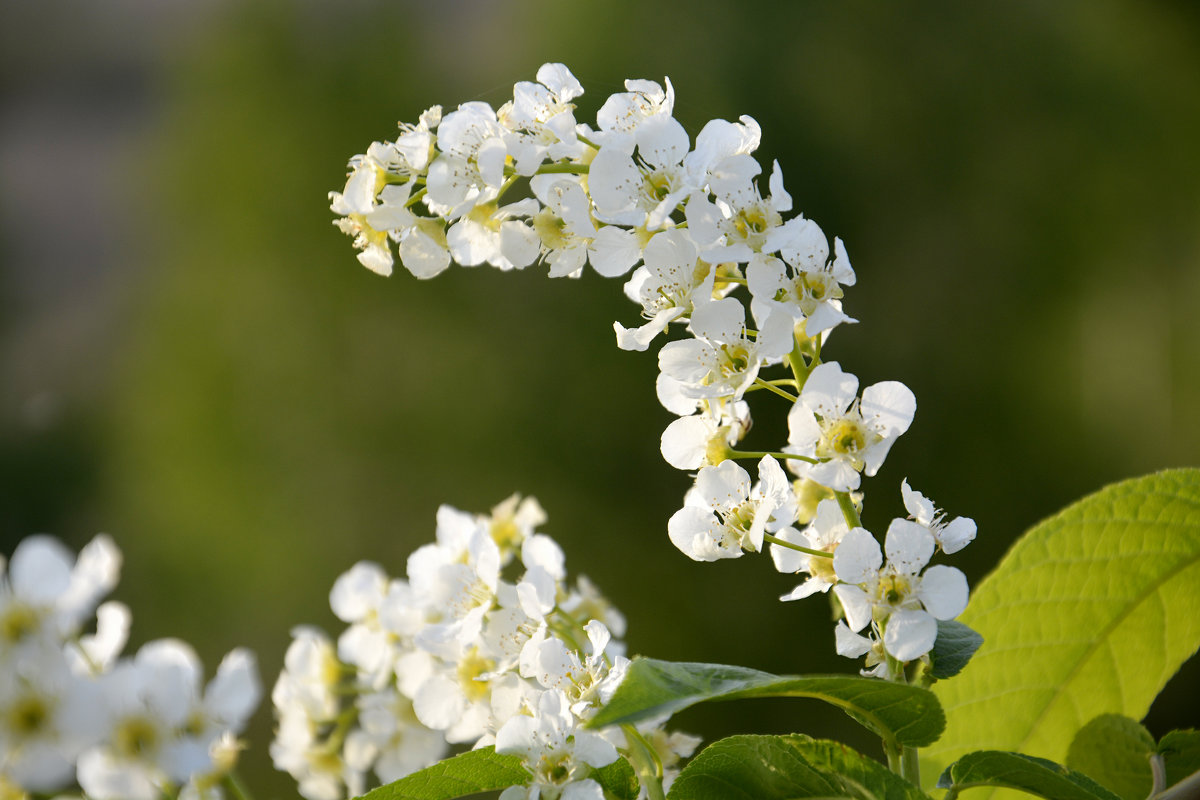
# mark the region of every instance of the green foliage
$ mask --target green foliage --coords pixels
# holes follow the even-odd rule
[[[1176,730],[1168,733],[1160,740],[1157,750],[1164,760],[1166,786],[1173,786],[1200,770],[1200,731],[1192,730]]]
[[[1139,722],[1118,714],[1105,714],[1093,719],[1078,732],[1068,751],[1067,766],[1092,778],[1126,800],[1144,800],[1151,792],[1154,782],[1150,759],[1156,752],[1156,745],[1152,735]]]
[[[637,777],[630,763],[625,758],[618,758],[614,763],[593,771],[590,777],[599,783],[604,790],[606,798],[613,800],[637,800],[640,787]]]
[[[528,783],[532,775],[522,766],[522,760],[519,756],[498,754],[490,747],[463,753],[411,774],[392,783],[377,788],[362,796],[362,800],[450,800],[482,792],[498,790]]]
[[[919,800],[928,798],[919,789],[890,772],[880,764],[838,743],[813,739],[799,735],[784,736],[734,736],[716,742],[700,753],[682,772],[671,787],[667,800],[780,800],[795,798],[817,798],[857,800]]]
[[[936,740],[944,726],[943,714],[933,694],[921,688],[854,676],[780,676],[741,667],[707,664],[670,662],[640,657],[632,663],[625,678],[608,703],[589,723],[593,727],[627,723],[673,714],[687,707],[706,701],[769,697],[811,697],[838,706],[892,745],[925,746]]]
[[[968,754],[949,767],[938,780],[938,787],[950,790],[943,800],[952,800],[964,789],[990,786],[1011,788],[1054,800],[1120,800],[1117,796],[1085,775],[1048,760],[1017,753],[994,751],[981,751]]]
[[[1097,713],[1118,713],[1141,719],[1162,687],[1200,643],[1200,469],[1167,471],[1117,484],[1085,498],[1027,532],[976,591],[962,619],[982,634],[987,643],[963,674],[934,688],[947,713],[946,736],[922,757],[931,774],[968,751],[991,748],[1018,751],[1062,761],[1076,732]]]
[[[937,637],[933,649],[930,654],[932,663],[932,675],[940,680],[951,677],[960,672],[983,643],[983,638],[975,631],[968,626],[955,620],[939,620]]]

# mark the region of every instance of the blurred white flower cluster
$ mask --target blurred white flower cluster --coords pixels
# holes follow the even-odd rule
[[[497,752],[521,756],[532,778],[528,785],[508,789],[503,798],[602,798],[600,785],[588,777],[593,769],[611,764],[628,745],[622,729],[584,730],[581,726],[595,714],[619,684],[629,661],[623,655],[624,618],[584,577],[568,585],[564,555],[555,541],[537,529],[547,518],[536,500],[513,496],[486,515],[471,515],[444,505],[438,510],[435,542],[419,548],[407,558],[407,579],[389,577],[377,563],[361,562],[337,579],[330,595],[332,610],[347,626],[335,641],[317,628],[297,627],[272,697],[280,725],[270,751],[276,766],[296,777],[301,795],[312,800],[334,800],[363,793],[373,781],[388,783],[446,757],[452,745],[494,746]],[[667,768],[692,752],[698,740],[649,725],[638,735],[657,744],[657,757]]]
[[[753,118],[708,121],[693,141],[673,114],[674,90],[670,83],[634,80],[602,102],[593,127],[574,118],[582,87],[563,64],[546,64],[499,109],[471,101],[448,113],[432,107],[393,142],[377,142],[351,161],[347,186],[331,196],[338,227],[352,235],[363,265],[389,275],[396,257],[417,278],[433,277],[454,262],[511,270],[544,262],[551,277],[579,276],[588,262],[602,277],[628,276],[624,292],[640,309],[642,321],[636,328],[614,323],[618,347],[644,352],[660,334],[681,333],[659,349],[657,396],[678,417],[662,434],[661,451],[671,466],[694,473],[694,484],[668,525],[670,540],[691,559],[709,561],[760,551],[769,542],[777,569],[810,576],[785,601],[835,588],[838,613],[835,644],[842,655],[867,658],[865,672],[895,680],[916,679],[936,640],[939,623],[963,611],[969,593],[964,575],[952,566],[926,566],[936,552],[952,553],[974,538],[975,523],[961,518],[948,523],[925,497],[902,487],[910,519],[892,521],[883,546],[861,525],[862,476],[873,477],[915,416],[915,396],[901,382],[883,381],[859,390],[859,379],[822,355],[837,326],[855,322],[843,309],[844,291],[856,281],[845,246],[801,214],[794,215],[778,162],[772,165],[765,197],[759,182],[764,170],[754,157],[761,131]],[[788,442],[771,450],[736,450],[751,428],[750,393],[788,403]],[[757,483],[737,461],[757,461]]]
[[[204,686],[202,667],[194,651],[182,641],[167,639],[148,642],[133,657],[122,657],[132,615],[127,607],[115,601],[98,604],[118,583],[121,555],[111,540],[102,534],[75,555],[49,536],[31,536],[20,543],[6,567],[0,558],[0,797],[22,797],[78,789],[94,800],[155,800],[167,796],[198,800],[224,797],[221,782],[235,765],[240,746],[235,737],[259,702],[261,691],[254,658],[247,650],[234,650],[224,658],[214,678]]]

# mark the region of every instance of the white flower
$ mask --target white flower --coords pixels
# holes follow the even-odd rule
[[[950,620],[965,609],[968,598],[967,583],[962,571],[938,564],[920,573],[935,551],[935,540],[925,528],[905,520],[893,520],[885,539],[887,565],[882,567],[883,555],[875,538],[865,530],[856,528],[845,535],[834,555],[833,565],[840,582],[834,590],[842,604],[849,628],[857,632],[870,623],[881,627],[884,650],[898,660],[906,663],[924,655],[932,648],[937,635],[937,620]]]
[[[641,248],[636,232],[617,226],[603,226],[597,230],[591,215],[591,202],[578,178],[559,175],[538,175],[530,181],[532,190],[544,207],[531,217],[528,225],[540,243],[542,257],[550,266],[549,277],[580,277],[585,262],[590,261],[598,273],[606,277],[617,277],[626,273],[641,257]]]
[[[484,615],[493,607],[498,587],[501,562],[500,552],[487,527],[474,516],[443,505],[438,512],[437,543],[421,547],[409,556],[407,570],[411,586],[431,617],[439,620],[420,631],[415,638],[419,646],[432,652],[452,653],[475,642],[482,627]]]
[[[534,534],[536,528],[547,521],[547,515],[535,497],[523,497],[519,494],[514,494],[493,508],[486,522],[492,538],[500,549],[501,553],[502,563],[508,563],[514,554],[520,551],[525,541]]]
[[[357,746],[371,748],[373,768],[382,782],[389,783],[434,763],[446,755],[449,746],[441,734],[426,727],[417,720],[410,700],[391,689],[361,695],[356,702],[358,710],[358,725],[347,737],[361,738]]]
[[[55,660],[27,661],[0,669],[0,768],[6,776],[25,789],[41,793],[49,793],[66,785],[74,775],[74,764],[78,754],[97,740],[103,728],[102,700],[95,682],[72,674],[62,656]]]
[[[713,561],[718,559],[739,557],[743,551],[758,552],[762,549],[763,535],[786,527],[794,519],[795,505],[785,473],[773,458],[766,456],[759,463],[759,483],[751,490],[749,474],[733,461],[702,468],[697,476],[695,485],[685,500],[685,505],[670,518],[668,525],[669,538],[684,554],[697,561]]]
[[[598,219],[615,224],[657,230],[667,225],[674,209],[695,189],[682,162],[689,149],[689,137],[681,124],[670,115],[655,115],[642,121],[629,137],[613,138],[604,143],[590,165],[588,181]]]
[[[580,157],[585,147],[577,138],[574,106],[570,101],[584,93],[583,88],[567,68],[561,63],[547,63],[539,69],[536,78],[538,83],[522,81],[514,85],[514,100],[498,113],[499,121],[509,132],[505,137],[517,174],[528,176],[533,175],[547,156],[553,161]]]
[[[768,318],[754,338],[748,334],[745,326],[743,305],[733,297],[698,304],[691,316],[690,328],[698,338],[668,342],[659,352],[659,365],[662,372],[682,383],[684,393],[699,398],[730,398],[737,401],[754,381],[763,365],[779,362],[793,347],[791,320],[786,315],[776,314]]]
[[[827,592],[837,581],[832,558],[812,555],[772,543],[771,556],[777,570],[784,573],[808,572],[810,576],[805,582],[781,597],[782,602],[800,599],[818,592]],[[776,534],[777,538],[811,549],[833,554],[849,529],[838,502],[834,499],[827,499],[819,502],[813,521],[801,532],[788,528]]]
[[[856,490],[860,483],[860,471],[872,477],[882,464],[892,444],[910,425],[915,412],[915,398],[910,390],[900,382],[888,381],[877,383],[864,390],[860,404],[857,396],[858,378],[843,372],[837,362],[827,362],[819,365],[810,373],[799,398],[789,413],[789,452],[822,460],[807,469],[805,476],[836,491]]]
[[[607,766],[619,757],[613,744],[598,734],[582,729],[569,707],[569,701],[561,692],[550,690],[540,696],[535,716],[518,715],[506,721],[496,734],[496,753],[522,755],[533,781],[527,786],[515,786],[505,790],[501,796],[502,800],[534,800],[557,797],[567,800],[604,797],[599,784],[587,777],[592,768]]]
[[[816,336],[842,323],[856,321],[842,312],[840,300],[843,296],[842,286],[855,284],[855,276],[841,240],[835,239],[835,259],[827,264],[828,244],[825,236],[817,224],[801,217],[797,217],[771,232],[763,249],[764,253],[780,250],[783,260],[764,255],[755,256],[747,268],[748,287],[754,298],[754,305],[765,307],[755,315],[764,313],[766,308],[782,307],[797,321],[805,320],[807,335]]]
[[[930,531],[944,553],[951,554],[957,552],[974,540],[977,530],[975,522],[971,518],[957,517],[947,522],[943,511],[936,509],[932,501],[919,492],[912,490],[904,479],[901,486],[904,505],[910,516],[916,523]]]
[[[643,315],[648,321],[638,329],[627,329],[614,321],[618,345],[621,349],[644,351],[655,336],[664,331],[671,322],[692,312],[693,307],[711,299],[715,274],[710,265],[699,261],[696,246],[685,231],[675,229],[654,235],[646,246],[644,253],[644,266],[636,270],[624,288],[626,295],[642,305]]]
[[[540,251],[540,244],[534,230],[514,217],[535,215],[540,207],[536,200],[527,199],[501,207],[493,201],[478,203],[467,213],[454,222],[446,234],[449,250],[455,261],[464,266],[475,266],[486,263],[502,270],[526,267],[536,259]]]
[[[81,550],[77,559],[57,540],[48,535],[26,537],[16,548],[7,566],[7,575],[0,571],[0,663],[35,663],[46,650],[57,652],[63,643],[77,635],[88,617],[94,612],[98,599],[115,587],[119,574],[121,555],[108,536],[98,536]],[[0,570],[5,565],[0,558]]]
[[[247,651],[235,651],[225,658],[216,676],[202,694],[200,689],[201,665],[191,648],[178,640],[160,640],[143,645],[134,660],[122,662],[101,679],[109,717],[103,743],[84,752],[78,761],[78,780],[87,795],[102,800],[155,800],[169,783],[180,784],[214,769],[209,747],[226,730],[239,730],[258,701],[258,684],[252,657]]]
[[[665,78],[666,88],[651,80],[625,80],[627,92],[614,94],[607,98],[597,114],[597,123],[600,129],[598,139],[603,140],[605,135],[631,135],[646,120],[663,115],[669,116],[673,113],[674,91],[670,79]]]
[[[717,465],[726,459],[728,450],[740,441],[750,427],[749,407],[744,401],[709,404],[711,413],[703,413],[682,417],[669,424],[661,436],[660,447],[664,459],[679,470],[695,470],[707,465]]]
[[[495,200],[504,179],[504,164],[508,154],[504,136],[506,131],[500,124],[495,112],[487,103],[475,101],[462,104],[443,118],[437,132],[437,143],[440,153],[430,164],[428,170],[426,203],[432,212],[449,220],[457,219],[477,205]]]
[[[599,620],[590,620],[584,627],[587,636],[590,653],[585,656],[567,646],[561,639],[543,633],[533,639],[522,654],[521,676],[536,680],[543,687],[561,692],[568,701],[573,714],[582,719],[590,717],[611,697],[629,665],[628,658],[608,652],[612,641],[610,631]]]
[[[333,644],[325,634],[315,628],[301,627],[292,630],[293,640],[285,654],[285,667],[271,692],[277,718],[276,736],[268,749],[276,769],[288,772],[297,782],[300,794],[309,800],[340,800],[348,794],[361,794],[365,787],[363,771],[345,762],[336,746],[331,745],[327,738],[341,709],[343,667],[337,659]]]

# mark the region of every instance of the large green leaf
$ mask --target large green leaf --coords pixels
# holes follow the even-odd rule
[[[362,796],[361,800],[450,800],[474,794],[527,784],[532,775],[524,768],[520,757],[495,753],[493,748],[488,747],[466,752],[418,771],[396,781],[377,788]]]
[[[968,754],[950,766],[939,779],[937,787],[949,789],[946,800],[956,797],[962,790],[980,787],[1007,787],[1053,800],[1121,800],[1121,798],[1082,773],[1073,771],[1051,761],[1017,753],[993,751],[982,751]],[[983,796],[974,792],[973,797]]]
[[[695,663],[682,663],[639,658],[632,663],[626,676],[608,703],[589,723],[591,727],[637,722],[645,719],[670,715],[699,702],[762,697],[808,697],[825,701],[841,708],[890,744],[924,746],[936,740],[944,725],[943,714],[932,692],[915,687],[855,676],[780,676],[741,667]]]
[[[1118,713],[1140,720],[1159,691],[1200,643],[1200,469],[1168,471],[1116,484],[1082,500],[1027,532],[976,590],[961,620],[981,633],[986,643],[960,676],[934,685],[949,717],[945,737],[922,755],[928,778],[968,751],[986,749],[1012,750],[1063,762],[1075,733],[1089,720],[1100,713]]]
[[[918,788],[892,773],[880,764],[836,742],[814,740],[804,735],[785,736],[735,736],[715,742],[692,760],[672,785],[667,800],[798,800],[802,798],[821,798],[825,800],[929,800]]]

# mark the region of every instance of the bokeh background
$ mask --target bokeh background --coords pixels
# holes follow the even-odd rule
[[[269,688],[296,623],[337,627],[326,598],[335,577],[361,558],[402,574],[407,553],[431,538],[439,503],[483,512],[516,490],[538,496],[575,572],[587,573],[628,613],[630,650],[663,658],[741,663],[779,672],[840,671],[826,605],[776,603],[796,582],[759,557],[699,566],[674,551],[664,529],[688,481],[660,460],[657,438],[670,417],[654,400],[655,356],[617,350],[610,323],[637,319],[618,282],[456,268],[426,284],[401,273],[386,281],[361,268],[328,211],[327,191],[342,188],[346,160],[434,103],[502,102],[545,61],[565,61],[587,87],[578,114],[584,120],[628,77],[674,80],[678,116],[694,135],[707,119],[751,114],[763,127],[762,163],[778,158],[797,208],[846,241],[859,278],[845,305],[861,324],[839,328],[827,351],[864,380],[903,379],[918,395],[918,417],[869,489],[866,523],[880,530],[899,509],[900,478],[980,525],[979,539],[958,561],[976,583],[1022,530],[1076,498],[1117,479],[1200,462],[1200,6],[1187,2],[1076,1],[872,3],[418,2],[282,0],[46,0],[0,6],[0,537],[6,554],[24,534],[50,531],[77,547],[103,529],[127,554],[119,597],[134,606],[133,645],[167,635],[192,641],[210,668],[234,645],[254,647]],[[757,731],[842,736],[871,753],[875,747],[821,707],[801,701],[697,708],[681,722],[705,736]],[[1150,714],[1153,732],[1200,723],[1194,663]],[[251,733],[249,780],[261,797],[290,796],[289,781],[267,767],[271,719],[265,705]],[[763,443],[781,435],[783,419],[760,414],[754,434]]]

